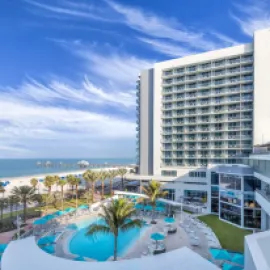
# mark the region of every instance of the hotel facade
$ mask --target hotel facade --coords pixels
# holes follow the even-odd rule
[[[265,181],[270,175],[262,177],[258,174],[257,167],[250,164],[254,145],[270,142],[270,107],[269,103],[270,91],[270,29],[255,31],[252,43],[180,58],[155,64],[153,68],[142,71],[137,82],[137,154],[139,170],[138,178],[145,184],[152,178],[161,181],[169,192],[169,199],[180,201],[186,198],[195,198],[205,202],[207,206],[207,212],[217,214],[221,219],[240,227],[267,230],[269,226],[270,205],[262,204],[262,190],[266,190],[270,181]],[[268,156],[261,155],[261,159]]]

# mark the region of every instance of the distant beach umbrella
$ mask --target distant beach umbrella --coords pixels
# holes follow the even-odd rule
[[[39,179],[39,182],[44,182],[44,179]]]
[[[144,208],[146,211],[150,211],[154,208],[152,206],[148,205]]]
[[[163,220],[167,223],[174,223],[175,221],[175,219],[171,217],[168,217]]]

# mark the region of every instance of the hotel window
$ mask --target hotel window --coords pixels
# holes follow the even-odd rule
[[[223,203],[220,203],[220,217],[223,219],[235,224],[240,225],[241,225],[241,208],[239,207],[234,206]]]
[[[166,194],[165,199],[171,200],[174,201],[175,199],[175,189],[163,189],[163,191],[167,191],[167,196]]]
[[[174,171],[163,171],[165,170],[161,171],[161,175],[164,176],[174,176],[172,177],[177,176],[177,171],[172,170]]]
[[[259,210],[245,209],[244,212],[244,227],[251,228],[261,228],[261,211]]]
[[[220,177],[220,186],[225,189],[240,190],[241,190],[241,177],[240,177],[236,175],[231,175],[221,174]]]
[[[261,190],[261,181],[258,179],[252,176],[244,176],[244,191],[255,191],[257,189]]]
[[[241,206],[242,194],[240,192],[226,191],[220,191],[220,200],[227,203],[236,205]]]
[[[217,186],[211,186],[211,197],[219,197],[219,187]]]
[[[197,177],[206,178],[206,172],[192,171],[193,172],[189,172],[189,177]]]
[[[217,198],[212,198],[211,201],[211,212],[214,213],[218,213],[219,211],[219,199]]]

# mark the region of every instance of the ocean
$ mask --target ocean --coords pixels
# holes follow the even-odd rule
[[[111,163],[112,165],[123,164],[135,164],[135,159],[130,158],[122,159],[112,159],[108,158],[100,159],[87,159],[83,158],[73,159],[51,159],[0,159],[0,178],[4,178],[26,176],[37,175],[42,174],[62,172],[67,172],[71,171],[80,170],[80,168],[77,164],[78,161],[85,160],[92,164],[108,164],[108,167]],[[43,166],[48,161],[52,162],[50,167]],[[41,162],[41,165],[37,165],[38,162]]]

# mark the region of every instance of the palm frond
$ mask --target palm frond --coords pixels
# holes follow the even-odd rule
[[[126,223],[122,225],[120,229],[123,231],[126,231],[133,228],[141,228],[143,225],[143,221],[138,219],[134,219],[134,220],[129,221]]]
[[[86,235],[89,236],[99,232],[106,233],[110,233],[111,231],[109,227],[105,225],[95,224],[93,224],[89,226],[87,230]]]

